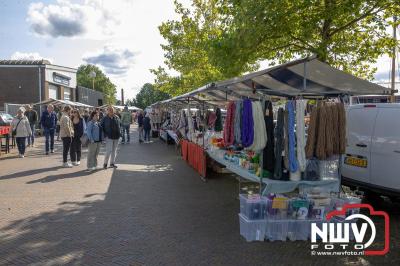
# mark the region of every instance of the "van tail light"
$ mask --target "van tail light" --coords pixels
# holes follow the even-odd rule
[[[367,104],[363,106],[365,107],[363,108],[374,108],[377,106],[372,104]]]

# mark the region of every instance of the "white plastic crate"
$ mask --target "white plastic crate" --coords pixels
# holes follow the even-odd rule
[[[320,180],[335,180],[339,178],[339,157],[337,156],[332,156],[332,157],[326,160],[321,160],[318,162],[319,166],[319,170]]]
[[[260,220],[265,219],[266,207],[266,199],[262,197],[258,196],[241,194],[239,195],[240,201],[240,213],[250,220]]]
[[[240,233],[248,242],[255,241],[264,241],[264,240],[266,233],[266,220],[251,220],[247,219],[244,215],[240,214],[239,215],[240,229]]]
[[[289,220],[267,220],[266,223],[266,239],[270,241],[286,241],[288,234],[288,230]]]
[[[278,220],[287,219],[288,215],[288,211],[289,203],[290,199],[285,197],[276,197],[272,199],[266,199],[266,216],[265,214],[266,219],[271,220]]]

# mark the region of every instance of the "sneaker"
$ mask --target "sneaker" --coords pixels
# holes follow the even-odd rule
[[[79,166],[80,165],[80,161],[77,161],[76,164],[76,166]]]
[[[123,142],[122,140],[121,144],[125,144],[124,140]]]
[[[87,171],[92,172],[96,170],[96,167],[90,167],[92,168],[88,168]]]
[[[50,153],[54,153],[54,149],[50,151],[52,152]]]
[[[24,154],[20,154],[22,155],[19,157],[24,158]]]
[[[71,162],[73,166],[77,166],[77,163],[74,161]]]
[[[23,158],[23,155],[21,154],[19,154],[19,158]]]
[[[117,165],[113,164],[110,164],[110,168],[118,168]]]
[[[140,138],[139,143],[143,143],[143,139],[142,141]]]
[[[29,144],[25,147],[30,147],[32,145]]]
[[[63,163],[62,167],[63,166],[65,168],[72,168],[72,165],[71,164],[67,162],[68,163]]]
[[[107,164],[104,164],[103,167],[103,169],[107,169]]]
[[[46,155],[49,155],[49,152],[46,152]]]

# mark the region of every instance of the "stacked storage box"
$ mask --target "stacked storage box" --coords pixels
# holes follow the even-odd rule
[[[265,236],[266,224],[265,216],[266,214],[266,203],[265,198],[261,197],[258,195],[248,195],[240,194],[240,212],[239,216],[240,224],[240,234],[248,241],[264,241]]]

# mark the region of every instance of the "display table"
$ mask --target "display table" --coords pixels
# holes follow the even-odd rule
[[[172,130],[166,130],[167,133],[169,137],[171,137],[175,142],[177,145],[179,142],[179,140],[177,134]]]
[[[318,187],[323,187],[325,191],[339,192],[340,182],[338,179],[327,180],[317,181],[286,181],[274,180],[267,178],[262,178],[262,183],[266,186],[262,192],[263,195],[266,195],[270,193],[285,193],[293,191],[297,188]],[[207,151],[208,156],[219,163],[225,166],[229,170],[234,173],[248,180],[255,182],[260,182],[260,177],[256,176],[245,169],[228,161],[224,159],[224,150],[216,150],[212,151],[208,150]]]
[[[9,153],[10,151],[10,131],[11,127],[9,126],[0,126],[0,155],[3,148],[4,148],[5,153]],[[5,145],[3,145],[3,138],[5,138]]]
[[[194,143],[190,142],[186,140],[181,140],[181,144],[182,158],[199,173],[202,177],[206,177],[206,155],[202,147]]]

